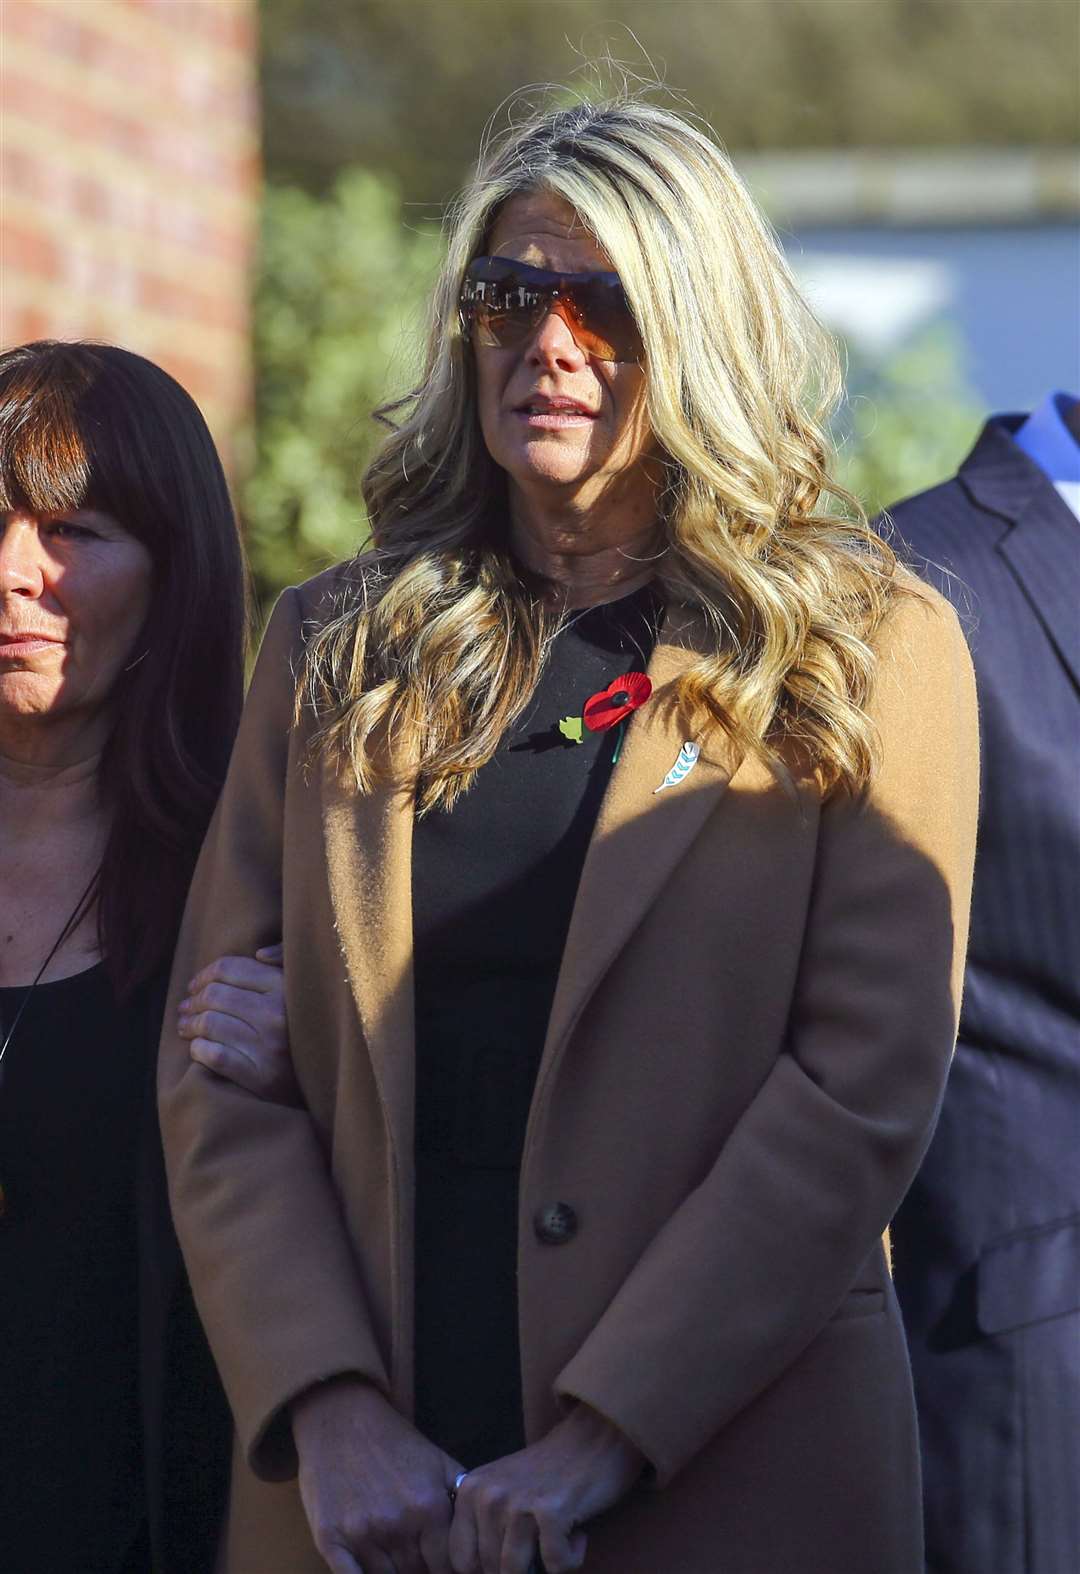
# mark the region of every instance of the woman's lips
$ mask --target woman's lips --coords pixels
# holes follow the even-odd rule
[[[587,426],[596,420],[596,414],[576,405],[544,405],[519,407],[514,411],[515,416],[530,428],[542,430],[556,430],[565,428]]]
[[[0,632],[0,659],[18,657],[61,648],[63,641],[40,635],[18,635]]]

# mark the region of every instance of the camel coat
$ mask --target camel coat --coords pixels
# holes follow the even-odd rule
[[[522,1159],[519,1236],[520,1343],[527,1437],[537,1439],[578,1399],[615,1421],[653,1463],[656,1476],[590,1529],[587,1574],[916,1574],[921,1567],[917,1444],[904,1340],[880,1240],[928,1142],[953,1047],[973,859],[978,775],[974,681],[956,616],[938,596],[912,582],[884,627],[873,707],[884,763],[866,801],[820,797],[804,774],[787,785],[716,737],[680,785],[655,794],[687,736],[671,702],[674,681],[701,646],[697,619],[670,611],[649,667],[655,697],[633,718],[588,850],[556,991]],[[160,1064],[161,1115],[174,1213],[195,1293],[234,1411],[237,1439],[222,1567],[230,1574],[313,1574],[324,1569],[303,1521],[286,1405],[306,1387],[336,1372],[363,1373],[411,1411],[413,1040],[410,915],[412,796],[399,788],[358,797],[327,765],[308,761],[306,728],[292,726],[294,681],[310,621],[333,584],[333,572],[281,597],[265,637],[224,792],[198,867],[173,971],[172,1006],[193,972],[219,953],[247,953],[284,935],[288,1021],[304,1108],[265,1103],[189,1061],[186,1044],[166,1030]],[[541,1238],[556,1203],[572,1208],[578,1226],[555,1244]]]

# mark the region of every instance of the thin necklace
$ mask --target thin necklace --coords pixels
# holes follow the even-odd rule
[[[14,1017],[0,1047],[0,1061],[1,1063],[13,1039],[16,1030],[26,1009],[48,966],[72,931],[97,880],[98,875],[96,871],[82,893],[41,965],[31,984],[25,989],[16,1009]]]

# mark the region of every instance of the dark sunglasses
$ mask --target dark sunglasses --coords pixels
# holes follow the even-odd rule
[[[641,362],[644,352],[641,337],[617,273],[603,271],[563,274],[501,257],[481,256],[473,259],[466,271],[458,304],[463,329],[474,343],[490,347],[517,348],[529,339],[549,312],[557,309],[579,347],[589,355],[611,362]]]

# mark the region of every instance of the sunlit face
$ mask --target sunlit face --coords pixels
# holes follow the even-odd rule
[[[524,344],[510,349],[475,345],[480,425],[488,450],[516,486],[535,496],[587,506],[601,498],[614,481],[643,479],[652,439],[645,406],[645,371],[637,364],[607,362],[591,356],[578,347],[564,318],[552,310]],[[611,262],[568,204],[550,193],[538,192],[511,198],[498,217],[488,243],[490,254],[566,273],[612,270]]]
[[[153,564],[148,549],[104,513],[77,509],[60,515],[0,514],[0,732],[68,717],[103,715],[120,671],[130,660],[149,608]]]

